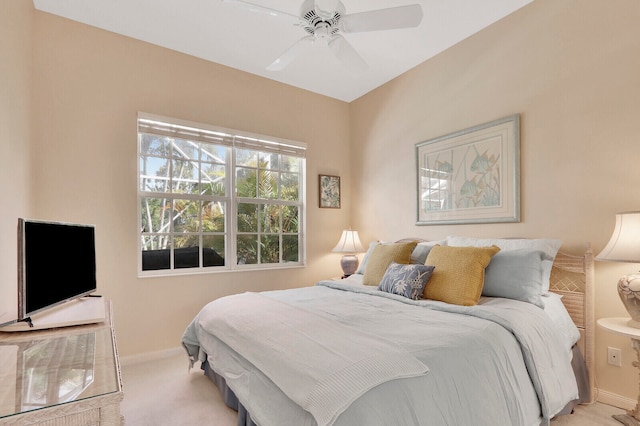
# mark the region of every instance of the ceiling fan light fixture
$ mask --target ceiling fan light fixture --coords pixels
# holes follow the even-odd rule
[[[328,38],[331,34],[332,33],[331,26],[325,21],[320,21],[322,22],[318,22],[315,26],[314,33],[317,39],[324,39]]]

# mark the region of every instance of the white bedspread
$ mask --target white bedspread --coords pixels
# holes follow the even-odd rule
[[[280,388],[288,397],[313,415],[319,425],[331,424],[353,401],[375,386],[393,379],[417,376],[428,373],[428,368],[414,356],[396,344],[369,333],[328,319],[305,309],[256,293],[245,293],[219,299],[210,303],[199,319],[199,325],[207,330],[214,330],[217,337],[255,366]]]
[[[354,401],[330,423],[342,426],[358,424],[377,425],[399,424],[406,425],[532,425],[545,424],[569,402],[579,396],[570,363],[570,356],[548,317],[541,309],[526,303],[498,298],[474,307],[460,307],[432,301],[414,301],[369,287],[349,284],[349,279],[338,282],[321,282],[315,287],[260,293],[267,297],[311,313],[310,328],[305,327],[303,319],[295,325],[304,333],[317,328],[316,318],[358,330],[365,335],[375,335],[414,356],[429,368],[429,373],[416,377],[387,381],[372,388]],[[291,397],[285,388],[296,381],[299,374],[289,367],[295,358],[285,358],[289,350],[263,353],[262,357],[280,365],[282,378],[269,377],[249,354],[236,350],[212,329],[203,327],[200,319],[210,315],[206,306],[185,331],[183,342],[192,359],[206,360],[221,375],[260,426],[311,426],[318,423],[309,411]],[[312,359],[329,359],[331,350],[326,348]],[[242,309],[245,303],[228,305]],[[282,347],[291,348],[283,341]]]

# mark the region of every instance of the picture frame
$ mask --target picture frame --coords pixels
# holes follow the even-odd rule
[[[341,195],[340,176],[325,175],[321,174],[319,176],[319,208],[334,208],[338,209],[341,208]]]
[[[520,117],[518,113],[510,116],[415,144],[417,175],[417,225],[467,224],[476,223],[520,222]]]

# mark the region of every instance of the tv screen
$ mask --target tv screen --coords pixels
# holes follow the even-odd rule
[[[19,320],[23,320],[40,311],[89,294],[96,291],[95,228],[91,225],[86,225],[19,219],[18,234],[19,255],[18,260],[18,310]]]

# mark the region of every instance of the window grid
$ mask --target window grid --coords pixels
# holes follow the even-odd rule
[[[170,124],[154,121],[153,125],[161,131],[147,132],[149,125],[139,126],[139,182],[138,186],[140,215],[140,275],[149,275],[292,266],[304,265],[303,229],[304,189],[304,148],[291,149],[287,144],[279,151],[278,143],[270,142],[261,149],[261,139],[239,135],[239,147],[235,147],[233,135],[217,132],[214,142],[171,137]],[[161,250],[167,258],[160,269],[146,267],[145,256],[154,255]],[[222,257],[221,264],[207,263],[204,252],[209,249]],[[191,250],[194,264],[184,265],[182,250]],[[255,206],[255,216],[243,215],[242,206]],[[199,129],[195,126],[189,128],[195,135]],[[284,224],[285,217],[296,226]],[[247,217],[250,223],[243,223]]]

